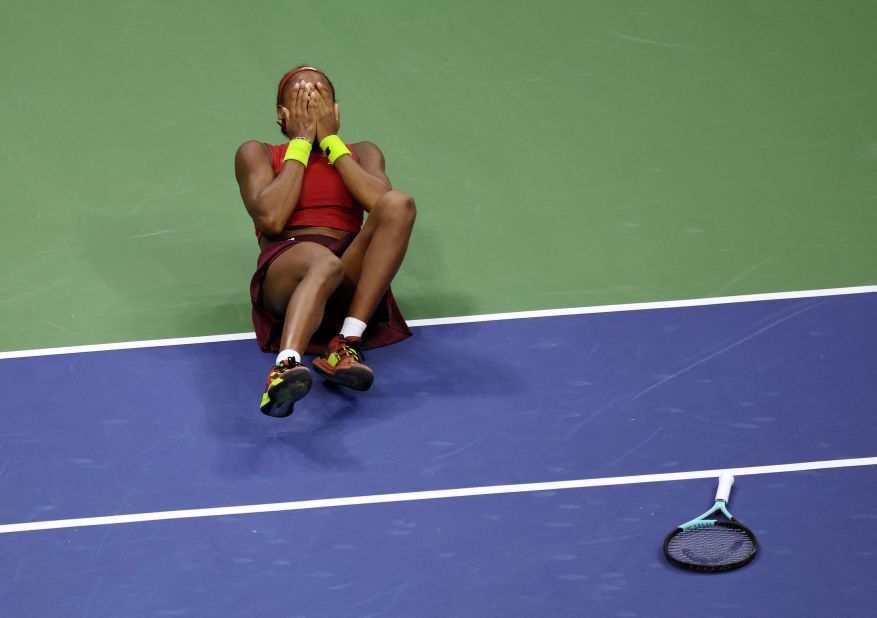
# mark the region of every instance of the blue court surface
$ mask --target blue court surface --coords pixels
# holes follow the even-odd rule
[[[266,418],[257,411],[265,374],[272,360],[251,340],[16,358],[0,360],[0,617],[95,616],[504,616],[872,616],[877,614],[877,328],[877,292],[750,302],[421,326],[408,341],[367,354],[378,380],[367,394],[331,389],[318,383],[289,419]],[[680,571],[665,562],[660,545],[668,530],[710,507],[720,469],[739,470],[729,509],[757,533],[762,549],[754,562],[738,571],[707,575]],[[604,478],[590,486],[563,488],[537,484]],[[473,495],[398,496],[404,493],[461,489]],[[211,508],[219,510],[176,519],[173,511]],[[120,515],[116,523],[66,520]],[[368,505],[344,499],[380,495]],[[290,503],[262,513],[259,505]]]

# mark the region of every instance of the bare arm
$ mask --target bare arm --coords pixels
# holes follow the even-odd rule
[[[361,142],[352,145],[358,159],[348,156],[344,156],[336,160],[335,167],[339,172],[346,187],[357,201],[369,212],[378,199],[392,188],[390,182],[385,173],[385,161],[382,153],[376,145],[370,142]]]
[[[287,161],[280,173],[275,177],[268,149],[264,144],[254,141],[248,141],[240,146],[235,157],[235,171],[242,198],[249,214],[258,228],[267,236],[273,236],[280,233],[289,219],[298,201],[305,167],[296,161]]]
[[[298,203],[305,166],[294,160],[286,161],[280,173],[275,177],[269,151],[265,145],[255,141],[248,141],[240,146],[235,155],[235,171],[241,195],[247,210],[257,227],[268,237],[281,233]],[[296,85],[291,110],[280,108],[289,135],[306,138],[311,144],[315,138],[316,122],[313,112],[308,109],[308,102],[313,95],[310,87]]]

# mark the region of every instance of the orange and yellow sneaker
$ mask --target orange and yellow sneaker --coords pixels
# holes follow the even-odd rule
[[[323,355],[313,361],[313,368],[330,381],[349,388],[362,391],[368,390],[374,381],[374,372],[362,362],[364,358],[361,351],[361,340],[358,336],[345,338],[338,334],[328,345]]]
[[[274,365],[269,373],[260,408],[263,414],[274,417],[285,417],[292,414],[295,402],[307,395],[311,387],[312,379],[310,370],[293,358],[289,358]]]

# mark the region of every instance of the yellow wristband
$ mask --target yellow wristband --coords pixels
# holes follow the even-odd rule
[[[304,139],[292,139],[288,146],[283,160],[285,162],[289,160],[295,160],[307,167],[312,148],[312,146],[310,142]]]
[[[351,153],[345,144],[338,135],[330,135],[321,140],[319,145],[320,147],[328,157],[330,164],[333,164],[340,157],[344,155],[350,155]]]

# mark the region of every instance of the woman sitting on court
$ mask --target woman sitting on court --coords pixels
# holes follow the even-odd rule
[[[392,190],[384,169],[384,157],[377,146],[369,142],[346,144],[338,137],[340,118],[334,86],[324,72],[303,65],[287,73],[278,85],[276,118],[289,143],[274,146],[251,140],[239,146],[234,164],[242,198],[254,225],[261,250],[250,288],[256,336],[263,351],[279,351],[275,365],[270,371],[260,408],[264,414],[280,417],[292,414],[294,402],[305,396],[311,388],[310,370],[301,363],[303,353],[323,353],[312,362],[315,370],[330,381],[357,390],[368,390],[374,378],[372,370],[363,363],[362,350],[400,341],[411,335],[388,286],[404,259],[415,218],[415,202],[409,194]],[[363,210],[369,214],[363,226]]]

